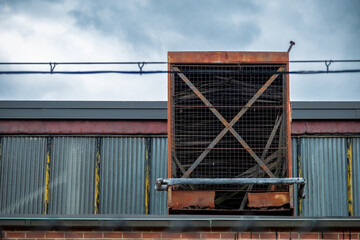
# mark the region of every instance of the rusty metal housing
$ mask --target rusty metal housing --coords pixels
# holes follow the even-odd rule
[[[288,52],[168,52],[168,59],[168,141],[168,178],[282,178],[291,177],[290,123],[289,80],[288,75],[281,72],[288,71]],[[184,184],[171,187],[169,193],[169,213],[176,213],[242,214],[248,213],[292,215],[293,202],[292,186],[256,184],[235,185],[208,184],[194,185]],[[181,203],[181,194],[174,194],[179,191],[193,191],[191,206]],[[215,194],[206,194],[214,203],[214,207],[201,206],[204,196],[201,191],[214,191]],[[247,196],[252,193],[260,193],[269,201],[263,201],[258,205]],[[286,200],[280,203],[272,204],[279,196]],[[197,196],[201,196],[198,205],[195,204]]]

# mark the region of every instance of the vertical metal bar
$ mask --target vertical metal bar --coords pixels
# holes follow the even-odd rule
[[[302,174],[301,165],[302,160],[301,151],[301,141],[299,137],[297,137],[296,140],[297,156],[297,166],[298,172],[298,176],[300,179]],[[299,199],[298,206],[298,216],[302,216],[302,201],[300,197]]]
[[[168,72],[169,70],[168,77],[168,93],[167,114],[168,118],[167,125],[167,129],[168,149],[168,178],[172,177],[171,167],[172,159],[172,150],[174,146],[173,136],[175,135],[175,132],[173,132],[173,126],[174,126],[173,122],[175,121],[174,116],[175,116],[174,112],[172,108],[172,96],[174,96],[175,88],[174,80],[175,82],[175,75],[174,73],[170,73],[171,67],[169,63],[168,66]],[[170,58],[168,55],[168,62],[170,62]]]
[[[286,118],[283,120],[287,122],[284,125],[286,137],[286,142],[285,144],[287,152],[287,165],[288,177],[292,177],[292,167],[291,146],[291,127],[292,115],[291,111],[290,94],[290,87],[289,74],[283,74],[283,79],[285,83],[285,84],[282,85],[285,86],[285,93],[286,99],[285,103],[286,109]],[[289,187],[290,201],[290,208],[294,208],[294,185],[290,185]],[[286,71],[289,72],[289,65],[287,62],[286,67]],[[293,214],[294,216],[294,212],[293,210]]]
[[[286,142],[288,166],[288,177],[292,177],[291,154],[291,127],[292,115],[291,111],[290,94],[290,83],[289,79],[290,75],[288,74],[283,74],[283,78],[285,83],[285,93],[286,99],[285,103],[286,109],[286,124],[284,125],[286,132],[285,130],[286,138],[287,142]],[[289,63],[287,62],[286,64],[285,71],[289,72]],[[287,59],[289,59],[289,55],[287,55]]]
[[[94,214],[98,214],[99,212],[99,208],[100,190],[100,172],[101,154],[101,142],[102,138],[101,137],[97,137],[96,140],[96,152],[95,159],[96,163],[95,168],[95,178],[94,205]]]
[[[151,177],[151,157],[152,139],[150,138],[146,138],[145,141],[145,159],[146,165],[145,172],[146,170],[145,187],[145,212],[147,216],[150,212],[150,195]]]
[[[168,103],[167,108],[168,106],[167,113],[168,119],[167,123],[167,127],[168,151],[168,165],[167,172],[168,178],[171,178],[172,176],[171,166],[172,162],[172,150],[174,147],[174,141],[175,131],[173,131],[174,126],[175,116],[174,112],[172,108],[172,96],[174,96],[175,89],[175,85],[174,83],[175,79],[175,75],[174,73],[170,73],[171,69],[171,65],[169,64],[168,65],[168,72],[169,70],[168,77]],[[168,190],[168,197],[167,214],[169,214],[170,205],[171,201],[171,186]],[[170,63],[171,62],[170,57],[168,54],[168,62]]]
[[[45,216],[48,212],[49,196],[49,192],[50,174],[50,170],[52,147],[52,137],[48,137],[47,140],[46,159],[46,165],[45,182],[44,201],[44,214]]]
[[[353,172],[352,174],[352,140],[351,138],[347,138],[347,181],[348,189],[347,187],[348,193],[348,212],[349,216],[353,216],[353,191],[352,182],[353,184],[352,176]]]

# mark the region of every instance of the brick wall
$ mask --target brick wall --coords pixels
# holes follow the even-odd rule
[[[105,239],[132,239],[162,239],[160,240],[168,239],[232,239],[230,240],[239,239],[360,239],[360,229],[356,230],[344,230],[321,232],[304,232],[285,230],[273,230],[261,232],[257,231],[251,232],[237,232],[222,230],[187,232],[174,231],[170,232],[152,228],[140,230],[136,229],[124,231],[111,231],[89,230],[60,231],[18,230],[3,230],[2,233],[1,239],[29,239],[38,240],[85,239]]]

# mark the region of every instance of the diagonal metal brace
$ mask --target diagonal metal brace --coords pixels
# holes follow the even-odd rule
[[[273,75],[241,110],[232,120],[229,124],[216,109],[201,93],[191,82],[184,74],[180,72],[179,68],[175,67],[172,70],[176,71],[179,76],[193,91],[204,103],[224,125],[225,127],[220,133],[210,144],[207,148],[197,159],[190,167],[182,177],[183,178],[188,177],[191,173],[197,166],[206,156],[211,150],[221,139],[229,130],[239,142],[249,153],[255,160],[264,170],[269,176],[273,178],[275,177],[260,158],[258,157],[241,137],[232,127],[241,117],[249,108],[261,95],[271,84],[274,80],[278,77],[279,73]],[[278,71],[279,72],[283,71],[285,67],[281,67]]]

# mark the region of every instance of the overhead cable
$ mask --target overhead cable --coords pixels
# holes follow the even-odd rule
[[[160,61],[151,61],[147,62],[143,61],[138,62],[134,61],[97,61],[93,62],[89,61],[82,62],[78,61],[80,62],[0,62],[0,65],[47,65],[51,64],[62,65],[136,65],[143,64],[150,65],[155,64],[153,65],[164,64],[168,64],[168,62]],[[360,62],[360,59],[349,59],[347,60],[341,59],[337,60],[300,60],[280,61],[282,62],[276,61],[267,61],[263,63],[321,63],[330,62],[337,63],[335,62],[342,63],[349,63]]]
[[[78,75],[99,74],[156,74],[178,73],[178,71],[165,71],[161,70],[147,71],[128,71],[106,70],[98,70],[94,71],[0,71],[0,75],[5,75],[28,74],[69,74]],[[299,74],[305,74],[303,75],[312,74],[324,74],[347,73],[359,73],[360,69],[346,69],[344,70],[315,71],[311,70],[289,71],[280,71],[282,72],[273,71],[269,72],[269,71],[263,72],[265,71],[182,71],[182,73],[216,73],[225,72],[229,73],[260,74]]]

